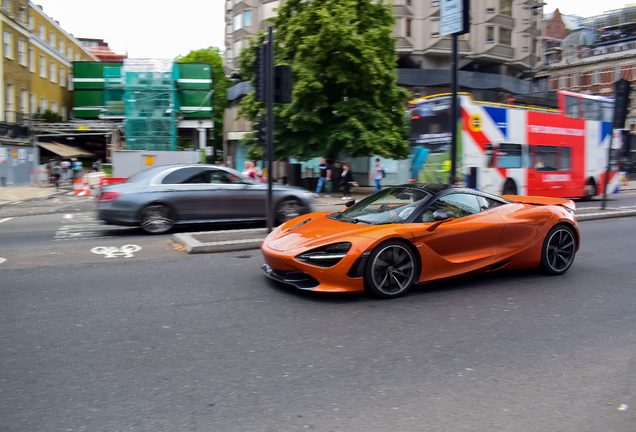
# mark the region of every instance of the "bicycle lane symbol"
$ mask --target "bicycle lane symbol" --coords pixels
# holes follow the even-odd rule
[[[101,246],[92,248],[90,252],[95,254],[102,255],[106,258],[115,258],[120,257],[127,258],[134,257],[133,253],[140,251],[143,247],[136,245],[126,245],[119,247],[105,247]]]

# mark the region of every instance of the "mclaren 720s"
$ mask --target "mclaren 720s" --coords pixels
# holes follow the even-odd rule
[[[574,215],[575,204],[571,200],[551,198],[514,196],[496,196],[470,189],[438,184],[409,184],[387,188],[356,203],[350,202],[344,211],[305,214],[281,225],[266,238],[261,247],[265,262],[262,270],[271,278],[305,290],[336,293],[365,291],[380,298],[393,298],[403,295],[414,285],[468,274],[527,268],[539,268],[547,275],[561,275],[571,267],[580,243],[580,235]]]

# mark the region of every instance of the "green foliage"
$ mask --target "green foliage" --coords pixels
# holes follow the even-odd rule
[[[214,129],[215,147],[221,147],[223,138],[223,128],[224,110],[228,105],[226,95],[227,89],[232,86],[232,82],[225,74],[222,64],[222,55],[219,48],[214,47],[210,47],[190,52],[187,56],[178,58],[176,62],[183,63],[209,63],[212,65],[213,79],[213,88],[214,92],[212,98]]]
[[[275,106],[275,141],[277,158],[295,157],[301,160],[341,153],[354,157],[377,155],[392,158],[405,158],[408,154],[408,122],[404,114],[408,92],[395,84],[397,55],[394,46],[395,40],[391,36],[395,21],[391,6],[383,0],[288,0],[278,11],[278,17],[272,19],[275,30],[275,51],[276,64],[292,65],[293,74],[293,103]],[[245,80],[253,80],[254,47],[264,41],[262,32],[240,53],[238,61],[241,77]],[[255,102],[252,94],[241,100],[239,116],[251,121],[264,112],[264,104]],[[253,136],[244,141],[255,146]]]
[[[37,117],[46,123],[62,123],[63,121],[62,117],[48,109],[43,113],[38,115]]]

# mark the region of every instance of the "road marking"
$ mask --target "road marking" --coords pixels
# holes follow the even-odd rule
[[[111,226],[105,225],[95,217],[94,213],[80,212],[72,215],[72,218],[62,218],[62,224],[55,234],[52,241],[64,241],[114,237],[125,231],[130,231],[131,227]]]
[[[127,258],[134,257],[133,253],[138,251],[142,249],[142,247],[137,245],[125,245],[119,248],[115,247],[95,247],[89,251],[95,254],[105,255],[105,258],[111,258],[122,257]]]
[[[7,259],[3,258],[0,257],[0,264],[1,264],[7,261]]]
[[[73,215],[71,214],[64,214],[63,219],[72,219],[73,217]]]
[[[6,222],[14,218],[10,217],[8,218],[0,219],[0,223]]]

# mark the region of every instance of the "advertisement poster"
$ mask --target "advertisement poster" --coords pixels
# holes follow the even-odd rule
[[[7,149],[5,148],[0,148],[0,163],[5,162],[7,159]]]
[[[18,149],[18,159],[26,159],[27,153],[26,149],[20,148],[22,149]]]

